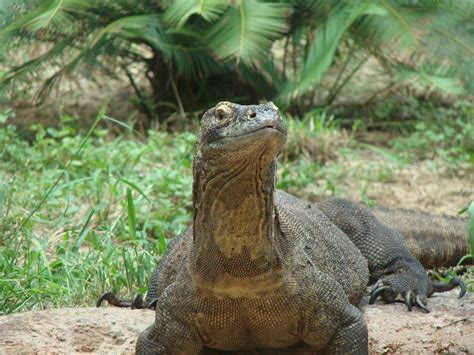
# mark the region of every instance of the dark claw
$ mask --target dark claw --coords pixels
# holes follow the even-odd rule
[[[460,287],[460,291],[458,297],[459,300],[461,298],[466,294],[467,290],[465,283],[461,280],[457,278],[454,278],[451,282],[454,284],[459,286]]]
[[[464,282],[458,278],[454,278],[449,281],[449,283],[438,282],[434,282],[432,283],[433,289],[432,293],[435,292],[444,292],[449,291],[453,289],[457,286],[461,287],[460,288],[460,291],[458,297],[459,298],[461,298],[466,294],[467,290],[466,286]]]
[[[140,309],[147,308],[145,303],[141,294],[137,294],[134,298],[131,303],[131,309]]]
[[[389,286],[379,286],[379,285],[378,281],[374,286],[370,294],[369,303],[369,304],[373,304],[378,297],[383,293],[383,291],[390,288]]]
[[[156,309],[157,304],[157,300],[159,299],[156,298],[148,302],[147,308],[152,309]]]
[[[426,313],[430,313],[429,309],[427,307],[423,302],[420,296],[418,294],[415,299],[416,305],[420,308]]]
[[[97,300],[96,305],[97,308],[101,306],[102,302],[107,298],[110,296],[108,296],[109,292],[105,292],[105,293],[101,295],[99,299]]]
[[[373,285],[372,290],[377,289],[375,288],[379,288],[378,287],[383,285],[383,283],[381,279],[378,279],[380,280],[376,280],[378,281]]]
[[[156,309],[157,302],[156,298],[150,301],[144,301],[142,295],[138,294],[131,300],[123,299],[117,296],[112,292],[108,291],[101,296],[97,302],[96,306],[100,308],[100,306],[104,300],[108,302],[111,305],[119,307],[125,307],[133,309]]]
[[[414,306],[415,300],[415,296],[413,291],[409,290],[405,295],[404,300],[404,302],[410,312],[412,309],[413,304]]]
[[[116,296],[113,292],[109,291],[108,291],[101,295],[96,304],[96,307],[100,307],[103,301],[105,300],[110,304],[114,306],[121,307],[131,307],[133,303],[129,300],[123,299]]]

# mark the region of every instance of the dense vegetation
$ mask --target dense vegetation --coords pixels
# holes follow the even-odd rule
[[[6,64],[0,71],[0,84],[6,99],[18,93],[18,85],[30,88],[32,83],[44,82],[37,94],[46,94],[65,77],[89,76],[96,79],[99,71],[113,77],[122,74],[129,80],[148,119],[164,121],[172,113],[203,109],[222,99],[254,102],[259,99],[274,99],[280,107],[300,114],[313,107],[333,105],[349,83],[356,86],[344,93],[361,105],[368,105],[400,92],[407,95],[439,89],[452,93],[473,92],[474,52],[474,9],[469,1],[432,0],[329,0],[243,1],[217,0],[197,2],[193,0],[163,1],[150,0],[130,1],[58,0],[18,1],[7,0],[0,5],[0,56]],[[355,84],[362,80],[369,84],[361,87]]]

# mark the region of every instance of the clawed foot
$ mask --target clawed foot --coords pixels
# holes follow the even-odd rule
[[[138,293],[132,300],[120,298],[110,291],[107,291],[99,298],[96,304],[99,308],[104,300],[110,304],[117,307],[124,307],[134,309],[156,309],[157,299],[149,301],[144,301],[142,296]]]
[[[424,312],[429,313],[427,306],[427,298],[435,292],[443,292],[451,290],[457,286],[461,288],[458,298],[464,297],[466,291],[466,287],[463,281],[457,278],[452,279],[449,283],[442,283],[429,280],[427,277],[422,279],[416,278],[408,273],[402,273],[398,274],[393,274],[378,280],[374,285],[370,293],[369,304],[373,304],[377,298],[381,296],[385,302],[390,303],[397,301],[400,296],[410,312],[413,306],[417,306]]]
[[[427,298],[426,293],[416,293],[416,291],[410,290],[404,292],[396,289],[393,285],[390,285],[390,282],[385,282],[382,280],[378,280],[374,285],[370,293],[369,304],[373,304],[380,295],[387,303],[391,303],[397,300],[400,294],[402,298],[409,311],[411,311],[414,305],[418,306],[423,312],[429,313],[426,303]]]

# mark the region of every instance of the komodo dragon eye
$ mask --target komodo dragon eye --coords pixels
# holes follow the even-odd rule
[[[220,105],[220,106],[216,108],[215,112],[216,122],[219,127],[221,127],[225,126],[230,122],[229,118],[230,118],[232,112],[230,108],[228,106],[224,105]]]
[[[225,111],[223,109],[219,108],[216,111],[216,116],[218,121],[221,121],[225,119]]]
[[[217,113],[217,119],[221,121],[225,118],[224,111],[220,110],[218,110]]]

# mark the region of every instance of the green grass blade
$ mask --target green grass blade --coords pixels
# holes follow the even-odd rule
[[[135,208],[133,200],[132,191],[130,188],[127,188],[127,204],[128,220],[129,230],[130,236],[132,240],[136,239],[136,215]]]
[[[166,252],[167,248],[167,244],[166,239],[163,232],[160,232],[158,236],[159,243],[159,247],[161,255],[164,255]]]
[[[471,254],[474,254],[474,201],[472,201],[468,209],[469,217],[468,224],[468,228],[469,242],[470,246]]]
[[[83,226],[80,231],[78,240],[77,240],[75,245],[72,250],[76,254],[88,234],[88,227],[90,223],[91,219],[95,212],[95,208],[92,208],[89,213]]]
[[[40,257],[41,263],[44,267],[47,272],[48,276],[51,277],[51,270],[50,268],[48,259],[46,255],[45,248],[37,238],[32,238],[32,241],[36,248],[37,252],[38,252]]]
[[[467,254],[465,255],[461,258],[457,264],[457,266],[461,265],[463,264],[465,260],[471,259],[473,256],[473,254]]]
[[[153,204],[153,203],[146,195],[137,185],[130,181],[122,178],[120,180],[129,186],[136,191],[151,204]]]

